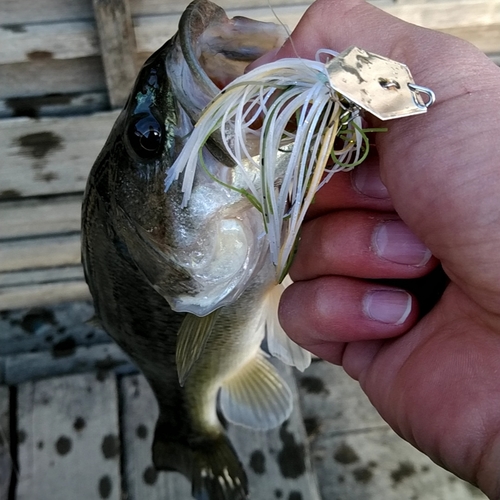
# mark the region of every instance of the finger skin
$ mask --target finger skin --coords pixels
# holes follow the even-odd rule
[[[393,211],[394,207],[389,195],[380,178],[378,156],[373,152],[365,162],[350,172],[339,172],[334,175],[331,180],[316,193],[314,201],[310,207],[306,216],[306,221],[335,209],[360,208],[382,211]],[[366,182],[368,177],[371,182]],[[377,187],[377,180],[380,185]]]
[[[345,276],[323,276],[303,254],[295,270],[298,281],[285,291],[280,309],[280,320],[293,338],[328,360],[341,363],[352,376],[357,378],[377,409],[398,433],[454,473],[478,485],[491,499],[500,499],[500,391],[497,374],[500,355],[500,249],[500,178],[498,167],[500,152],[500,69],[467,42],[399,21],[361,0],[318,0],[310,7],[292,35],[293,43],[288,42],[274,57],[313,57],[319,47],[341,51],[353,45],[407,64],[417,84],[429,87],[436,93],[437,102],[423,115],[392,121],[387,124],[389,132],[375,136],[381,176],[397,214],[441,262],[451,281],[443,297],[429,314],[417,321],[409,317],[402,324],[407,328],[399,332],[399,325],[386,326],[382,332],[365,322],[361,305],[369,282]],[[310,218],[315,219],[328,214],[328,197],[318,196],[317,212]],[[331,267],[338,272],[339,261],[333,255]],[[358,324],[361,330],[348,330],[351,324]],[[340,209],[332,200],[330,210]]]
[[[413,265],[406,264],[405,256],[391,255],[392,261],[379,255],[381,251],[377,245],[377,237],[387,226],[404,225],[395,214],[356,210],[346,210],[333,212],[311,220],[302,227],[297,252],[290,270],[290,275],[293,281],[308,280],[325,275],[341,275],[361,278],[376,279],[387,278],[406,279],[420,277],[431,271],[437,264],[437,259],[433,258],[428,250],[416,253]],[[403,252],[406,246],[404,240],[401,244]],[[393,245],[397,247],[397,240]]]
[[[293,43],[287,42],[275,57],[300,57],[313,58],[319,48],[329,48],[340,51],[353,45],[407,64],[416,82],[433,90],[437,100],[426,114],[387,122],[388,132],[375,135],[380,162],[381,177],[389,192],[394,206],[399,215],[442,263],[448,273],[480,302],[491,310],[500,311],[499,302],[491,300],[490,289],[497,289],[500,282],[500,252],[494,252],[500,246],[500,218],[492,218],[492,201],[499,196],[500,184],[496,157],[500,156],[499,125],[497,116],[490,111],[500,109],[499,68],[469,43],[447,35],[417,27],[399,20],[362,0],[320,0],[311,5],[292,34]],[[495,268],[473,267],[477,250],[466,238],[483,244],[485,254],[497,255]],[[476,225],[471,235],[471,223],[476,220],[490,221],[492,225]],[[489,110],[478,120],[477,109]],[[476,195],[479,190],[482,194],[479,201]]]
[[[279,312],[282,325],[293,340],[309,349],[314,349],[314,346],[326,345],[325,353],[328,349],[328,343],[344,342],[378,338],[392,338],[405,332],[418,319],[418,306],[412,297],[406,292],[370,282],[335,276],[326,276],[314,280],[297,282],[284,291]],[[367,310],[367,300],[374,293],[388,293],[390,292],[402,293],[409,302],[401,305],[401,312],[396,314],[393,324],[372,319]],[[315,354],[321,354],[315,350]]]

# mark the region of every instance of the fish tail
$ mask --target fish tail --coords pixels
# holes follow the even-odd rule
[[[153,445],[153,463],[158,470],[178,471],[191,480],[193,497],[197,500],[244,500],[248,498],[248,484],[246,474],[228,438],[222,433],[212,438],[197,439],[194,443],[167,440],[165,435],[161,436],[157,429]]]

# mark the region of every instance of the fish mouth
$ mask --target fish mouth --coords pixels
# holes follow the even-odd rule
[[[247,65],[271,50],[280,47],[286,39],[287,33],[283,27],[274,23],[262,22],[239,16],[228,18],[224,10],[213,3],[205,0],[196,0],[189,5],[180,21],[179,33],[185,58],[193,72],[200,72],[201,79],[207,77],[220,89],[225,86],[243,73]]]
[[[248,65],[266,53],[282,46],[288,36],[286,29],[278,24],[253,20],[242,16],[228,17],[224,9],[207,0],[194,0],[186,9],[180,19],[177,41],[177,50],[172,51],[167,58],[167,69],[175,74],[172,82],[176,88],[176,96],[193,120],[197,120],[202,109],[217,95],[219,91],[243,73]]]

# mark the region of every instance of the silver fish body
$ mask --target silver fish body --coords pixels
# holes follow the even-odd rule
[[[274,282],[261,216],[243,195],[220,184],[200,168],[188,207],[182,207],[181,179],[165,190],[165,177],[204,106],[215,96],[221,86],[242,73],[247,64],[269,50],[282,44],[285,35],[279,26],[240,18],[228,19],[223,10],[206,0],[195,0],[187,9],[180,20],[179,33],[148,59],[140,73],[130,97],[90,173],[82,211],[82,261],[99,322],[141,369],[156,395],[160,412],[153,445],[153,462],[158,469],[180,471],[192,481],[194,497],[199,500],[242,500],[248,493],[246,475],[217,417],[217,399],[226,418],[239,424],[266,429],[279,425],[291,411],[291,393],[259,349],[265,332],[265,304]],[[240,179],[216,137],[210,139],[203,153],[207,170],[228,184],[239,187]],[[249,172],[258,180],[258,172]]]

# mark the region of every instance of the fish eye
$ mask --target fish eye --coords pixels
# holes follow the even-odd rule
[[[154,157],[160,152],[163,142],[163,134],[162,127],[153,115],[149,114],[139,115],[136,119],[132,121],[128,128],[127,134],[130,145],[136,154],[141,158],[146,159],[150,159]]]

